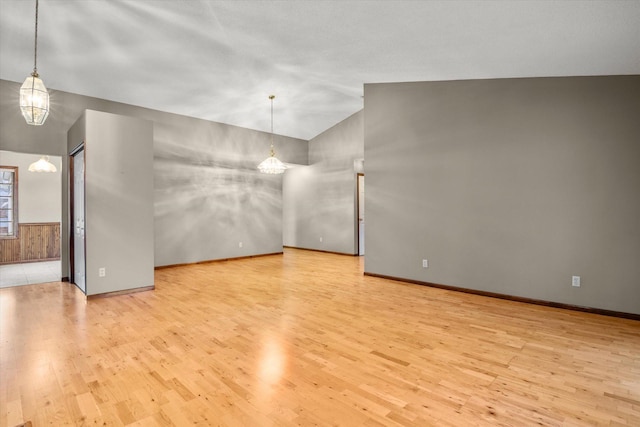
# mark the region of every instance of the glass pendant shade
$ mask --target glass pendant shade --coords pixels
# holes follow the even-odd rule
[[[270,174],[280,174],[284,173],[287,168],[280,160],[276,158],[272,152],[272,155],[260,163],[258,166],[259,171],[263,173]]]
[[[53,164],[49,162],[49,156],[43,156],[37,161],[31,164],[28,169],[31,172],[43,172],[48,173],[57,171],[57,168]]]
[[[33,125],[42,125],[48,116],[49,112],[49,93],[37,73],[35,73],[26,78],[20,89],[20,106],[22,114],[28,124]]]

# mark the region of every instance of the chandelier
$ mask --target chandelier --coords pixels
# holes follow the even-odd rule
[[[280,174],[284,173],[287,168],[279,159],[275,157],[275,154],[273,142],[273,101],[276,95],[270,95],[269,98],[271,102],[271,139],[270,156],[259,164],[258,168],[261,173],[272,174]]]
[[[30,76],[26,78],[20,89],[20,106],[22,114],[28,124],[33,125],[42,125],[45,121],[49,113],[49,94],[43,82],[39,77],[37,70],[37,44],[38,22],[38,0],[36,0],[35,17],[34,69]]]

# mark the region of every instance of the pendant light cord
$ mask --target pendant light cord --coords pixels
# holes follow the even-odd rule
[[[34,77],[38,77],[37,68],[37,49],[38,27],[38,18],[39,0],[36,0],[35,17],[35,31],[34,52],[34,69],[32,74]]]

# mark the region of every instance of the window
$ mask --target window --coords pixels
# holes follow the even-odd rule
[[[10,166],[0,166],[0,238],[16,238],[18,233],[18,203],[17,199],[18,195],[18,168]]]

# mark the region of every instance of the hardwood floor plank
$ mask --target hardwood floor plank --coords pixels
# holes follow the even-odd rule
[[[640,426],[640,322],[449,291],[363,275],[363,258],[285,248],[284,254],[156,270],[154,291],[88,300],[72,285],[64,282],[0,289],[0,427],[29,422],[35,427],[49,425],[167,426],[201,425],[232,426],[356,425],[371,426],[526,426],[530,425],[561,426]]]
[[[0,408],[4,414],[2,420],[4,425],[13,426],[17,425],[22,423],[23,417],[22,412],[22,408],[20,400],[14,400],[8,402]]]

